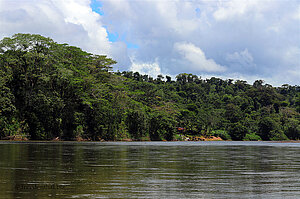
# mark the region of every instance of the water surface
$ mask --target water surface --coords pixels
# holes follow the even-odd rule
[[[51,198],[274,198],[300,198],[300,143],[245,142],[103,142],[0,142],[0,198],[26,198],[30,199]]]

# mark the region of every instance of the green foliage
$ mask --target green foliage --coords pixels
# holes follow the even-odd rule
[[[212,133],[212,135],[216,137],[220,137],[224,140],[231,140],[231,136],[229,135],[227,131],[223,130],[214,130]]]
[[[287,140],[287,136],[284,133],[281,127],[278,122],[276,122],[273,118],[269,117],[263,117],[259,123],[259,128],[258,135],[264,140]]]
[[[176,127],[176,121],[171,117],[166,114],[161,113],[157,112],[159,113],[154,113],[149,117],[151,117],[149,125],[149,135],[151,140],[159,140],[157,141],[164,140],[169,140],[167,141],[173,140],[173,137],[176,132],[175,125]]]
[[[179,141],[184,141],[182,135],[180,134],[175,134],[174,136],[174,140]]]
[[[262,140],[261,137],[254,133],[250,133],[252,134],[246,134],[243,140],[246,141],[257,141]]]
[[[128,114],[127,112],[126,122],[128,129],[129,134],[130,134],[133,139],[138,140],[142,137],[145,137],[148,129],[147,128],[147,121],[145,113],[141,111],[137,110],[129,110]]]
[[[300,121],[292,118],[289,118],[286,124],[285,123],[285,128],[284,128],[286,136],[290,139],[295,140],[299,140],[300,138]]]
[[[270,135],[270,140],[273,141],[277,141],[288,140],[288,137],[282,132],[284,131],[278,130],[272,130],[270,133],[271,137]]]
[[[0,139],[1,137],[14,136],[18,135],[21,136],[28,137],[27,132],[26,134],[28,126],[26,122],[25,124],[25,121],[18,121],[16,118],[12,117],[13,118],[0,117]]]
[[[271,140],[300,139],[300,86],[291,86],[286,84],[281,87],[275,88],[270,85],[264,84],[263,80],[256,80],[252,86],[241,80],[224,80],[214,77],[204,80],[196,75],[183,73],[176,76],[176,81],[172,81],[170,76],[164,77],[160,75],[156,78],[130,71],[118,72],[112,72],[112,65],[117,62],[103,55],[94,55],[84,51],[79,48],[65,44],[58,44],[51,39],[39,35],[23,34],[17,34],[0,41],[0,137],[19,135],[27,136],[31,139],[43,139],[50,140],[58,137],[67,140],[78,138],[97,140],[122,140],[126,139],[141,140],[181,140],[183,134],[209,136],[214,135],[226,140]]]
[[[264,117],[264,119],[263,117],[259,123],[259,130],[258,135],[264,140],[269,140],[273,137],[272,136],[271,132],[274,132],[274,130],[278,130],[278,128],[279,128],[277,124],[272,118],[268,117]]]
[[[296,110],[299,114],[300,112],[300,93],[298,93],[298,95],[295,101]]]
[[[21,34],[17,34],[10,38],[5,38],[0,42],[1,62],[1,91],[0,95],[1,109],[1,114],[9,118],[15,116],[21,121],[26,121],[31,139],[51,139],[55,137],[63,137],[70,139],[81,133],[85,130],[84,117],[78,118],[78,113],[82,113],[82,107],[86,104],[92,104],[91,93],[86,91],[93,89],[99,80],[96,76],[106,72],[115,61],[109,59],[105,56],[93,55],[85,52],[78,48],[62,44],[57,44],[52,40],[39,35]],[[4,77],[5,72],[9,74],[9,77]]]
[[[239,122],[235,123],[232,123],[229,127],[228,132],[229,130],[229,134],[233,141],[234,140],[243,140],[243,139],[248,132],[248,130],[244,125]]]

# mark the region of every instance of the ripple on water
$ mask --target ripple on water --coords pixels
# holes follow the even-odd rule
[[[160,142],[142,142],[138,143],[74,143],[36,144],[32,143],[14,144],[7,143],[1,152],[8,155],[0,156],[0,198],[47,198],[51,193],[51,197],[55,198],[274,198],[300,198],[300,162],[299,143],[240,142],[200,142],[182,143],[174,142],[170,143]],[[31,185],[56,184],[62,189],[45,189],[41,186],[36,190],[17,190],[15,186],[24,184]]]

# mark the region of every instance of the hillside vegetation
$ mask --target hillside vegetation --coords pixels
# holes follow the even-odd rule
[[[50,140],[57,138],[65,140],[83,139],[94,140],[172,140],[181,139],[180,135],[218,136],[226,140],[300,140],[300,86],[283,85],[279,87],[273,87],[260,80],[254,81],[253,86],[242,80],[223,80],[218,78],[202,79],[198,76],[191,74],[179,74],[174,81],[169,77],[159,76],[155,78],[135,72],[111,72],[115,61],[102,55],[95,55],[85,52],[79,48],[65,44],[59,44],[50,39],[39,35],[23,34],[17,34],[9,38],[5,38],[0,41],[0,137],[21,136],[34,140]]]

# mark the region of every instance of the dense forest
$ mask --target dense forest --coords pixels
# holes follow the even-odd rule
[[[273,87],[262,80],[257,80],[251,85],[242,80],[233,81],[232,79],[223,80],[215,77],[204,79],[196,75],[183,73],[176,76],[175,81],[168,76],[159,75],[155,78],[135,72],[112,72],[112,66],[115,61],[103,55],[95,55],[86,52],[77,47],[57,43],[50,39],[39,35],[25,34],[17,34],[9,38],[5,38],[0,41],[0,135],[2,139],[13,136],[19,136],[33,140],[51,140],[55,138],[63,140],[74,140],[78,139],[97,140],[181,140],[183,136],[218,136],[225,140],[300,140],[300,86],[283,85],[279,87]]]

